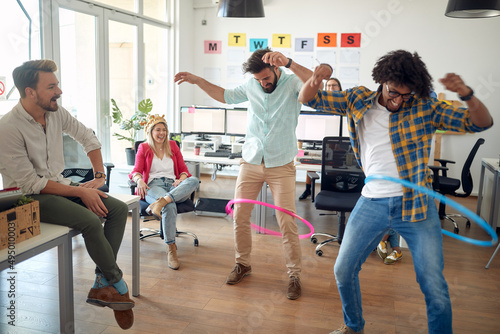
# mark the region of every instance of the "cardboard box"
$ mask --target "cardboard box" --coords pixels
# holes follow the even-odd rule
[[[31,203],[0,212],[0,250],[6,248],[14,242],[18,243],[40,234],[40,222],[39,201],[33,201]]]

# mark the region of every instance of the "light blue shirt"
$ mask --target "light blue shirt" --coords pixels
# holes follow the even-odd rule
[[[264,162],[266,168],[283,166],[291,162],[298,153],[296,134],[295,133],[301,106],[298,100],[298,95],[303,84],[297,76],[287,74],[280,68],[281,74],[275,90],[271,93],[265,93],[259,82],[252,78],[245,83],[233,89],[225,89],[224,98],[227,104],[236,104],[249,101],[247,120],[247,133],[243,147],[242,158],[249,163],[259,165]]]

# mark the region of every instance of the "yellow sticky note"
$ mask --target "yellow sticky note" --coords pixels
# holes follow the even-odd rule
[[[229,33],[228,40],[228,46],[231,46],[242,47],[246,46],[246,33]]]
[[[273,34],[272,43],[273,47],[276,48],[291,48],[291,34]]]

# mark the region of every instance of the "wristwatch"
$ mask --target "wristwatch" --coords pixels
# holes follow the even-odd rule
[[[460,96],[459,94],[459,99],[463,101],[467,101],[471,99],[473,97],[474,93],[474,91],[468,86],[467,86],[470,90],[471,91],[468,95],[464,96]]]
[[[95,171],[94,178],[97,179],[104,178],[105,181],[106,179],[106,174],[103,172],[97,171],[96,173]]]

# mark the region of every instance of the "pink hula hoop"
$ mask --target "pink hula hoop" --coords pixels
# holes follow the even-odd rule
[[[310,233],[302,235],[299,235],[299,239],[308,238],[314,233],[314,228],[311,223],[296,214],[292,212],[272,204],[267,203],[259,201],[248,199],[231,199],[227,204],[225,209],[227,214],[232,215],[233,213],[231,206],[234,203],[248,203],[261,205],[269,207],[285,213],[289,215],[302,221],[305,225],[309,227]],[[261,227],[251,223],[251,227],[260,232],[271,235],[278,236],[282,236],[281,232],[278,232]]]

